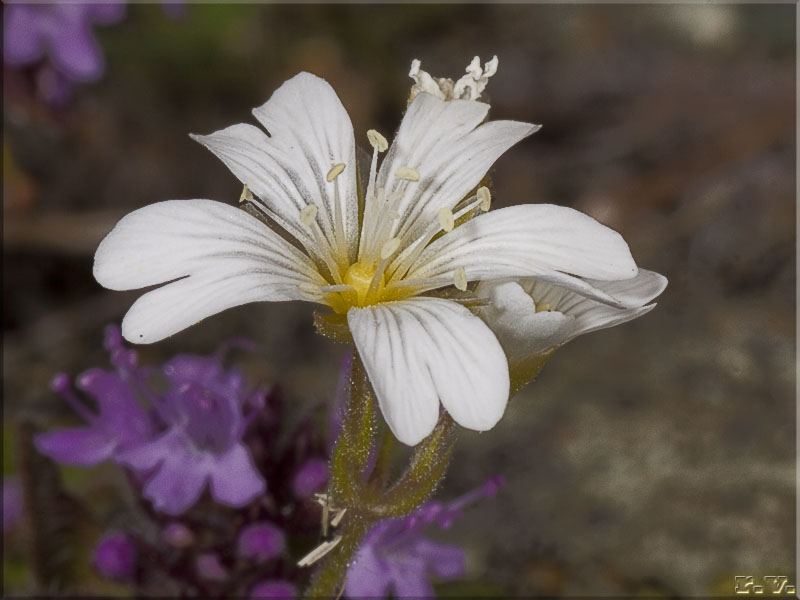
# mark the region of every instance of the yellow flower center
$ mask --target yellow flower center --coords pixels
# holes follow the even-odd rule
[[[375,266],[366,262],[358,261],[350,266],[347,271],[344,278],[344,283],[353,287],[357,298],[356,306],[362,307],[372,303],[368,301],[368,295],[374,296],[375,302],[380,297],[385,287],[385,279],[382,274],[377,280],[375,285],[373,285],[373,280],[377,271]],[[374,288],[370,294],[370,287]]]

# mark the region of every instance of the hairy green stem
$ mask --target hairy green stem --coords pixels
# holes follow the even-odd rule
[[[331,481],[329,489],[329,500],[336,509],[347,509],[346,517],[333,535],[342,537],[325,558],[305,593],[304,597],[336,597],[341,591],[348,567],[364,536],[379,519],[407,515],[420,506],[434,491],[444,476],[452,454],[455,442],[455,427],[450,416],[443,412],[433,432],[415,448],[409,466],[399,480],[384,493],[394,441],[391,431],[385,430],[369,482],[365,482],[365,475],[376,431],[375,418],[375,399],[363,365],[358,354],[354,352],[349,398],[343,418],[341,433],[335,444],[331,461]]]
[[[374,514],[383,518],[403,516],[408,514],[425,502],[435,490],[444,477],[452,455],[456,439],[454,423],[449,415],[443,412],[433,432],[415,448],[408,468],[400,478],[383,496],[379,501],[370,507]]]

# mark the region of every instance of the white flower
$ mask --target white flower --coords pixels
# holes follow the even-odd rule
[[[512,121],[485,121],[489,105],[469,100],[446,101],[420,92],[409,106],[391,148],[379,132],[367,132],[374,153],[367,173],[357,169],[353,125],[334,91],[323,79],[303,72],[283,84],[253,115],[269,133],[253,125],[239,124],[196,139],[217,155],[246,187],[241,200],[260,212],[260,219],[230,205],[207,200],[168,201],[147,206],[123,218],[98,247],[93,274],[102,285],[119,291],[161,285],[136,300],[123,321],[123,335],[132,342],[153,343],[230,307],[257,301],[307,300],[328,306],[345,317],[385,417],[398,440],[413,446],[431,432],[439,416],[439,401],[459,425],[476,430],[490,430],[503,415],[509,392],[508,362],[494,333],[462,304],[430,293],[455,286],[464,291],[469,281],[533,276],[616,306],[627,306],[584,278],[613,281],[636,276],[637,268],[622,237],[578,211],[550,205],[513,206],[468,218],[488,205],[488,189],[475,190],[494,161],[512,145],[537,130],[538,126]],[[378,154],[389,149],[378,169]]]
[[[602,303],[557,285],[534,279],[524,279],[500,281],[480,281],[475,290],[476,295],[490,302],[476,311],[497,336],[512,366],[542,355],[582,334],[621,324],[644,315],[657,305],[648,303],[666,289],[667,279],[660,274],[640,268],[636,277],[618,281],[592,281],[592,285],[624,303],[628,308],[619,308]]]

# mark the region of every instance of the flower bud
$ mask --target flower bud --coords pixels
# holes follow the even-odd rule
[[[292,490],[295,497],[299,499],[304,499],[323,489],[329,479],[329,472],[327,463],[320,459],[309,459],[296,472],[292,481]]]
[[[93,553],[92,562],[99,573],[105,578],[118,581],[130,580],[135,571],[137,555],[137,549],[132,539],[123,533],[117,532],[111,532],[102,538],[95,548]]]
[[[259,562],[267,561],[281,554],[285,547],[285,537],[283,531],[269,522],[263,521],[246,526],[240,533],[238,541],[238,552],[242,557],[254,559]]]
[[[181,549],[187,548],[193,544],[195,540],[195,536],[191,530],[180,522],[174,521],[166,526],[162,531],[162,538],[164,542],[173,547]]]

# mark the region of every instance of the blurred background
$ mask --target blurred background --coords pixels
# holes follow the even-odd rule
[[[168,198],[209,198],[234,203],[242,187],[218,160],[188,137],[247,120],[284,80],[305,69],[331,82],[351,115],[359,144],[370,127],[388,134],[398,126],[412,81],[406,76],[413,57],[432,75],[458,78],[474,55],[500,58],[500,68],[488,87],[492,117],[542,123],[543,129],[502,156],[491,173],[496,206],[543,201],[577,208],[622,233],[639,265],[665,274],[671,281],[656,310],[636,322],[579,338],[555,354],[535,383],[516,396],[498,427],[481,435],[464,431],[441,497],[452,497],[499,473],[509,482],[494,500],[483,503],[443,536],[468,548],[469,579],[441,586],[442,594],[553,596],[732,596],[735,575],[786,575],[796,584],[795,557],[795,234],[795,5],[570,5],[136,5],[95,20],[94,69],[78,73],[14,55],[6,42],[3,151],[4,476],[12,479],[19,468],[22,432],[69,422],[69,410],[48,388],[52,375],[107,364],[101,342],[104,324],[118,322],[138,294],[105,291],[91,277],[93,251],[118,218],[136,208]],[[262,352],[245,360],[252,379],[281,383],[297,409],[331,397],[343,348],[315,334],[308,304],[253,304],[228,311],[159,344],[140,348],[144,363],[158,361],[178,352],[210,352],[221,339],[245,332],[261,344]],[[4,582],[7,595],[27,588],[36,568],[26,558],[24,530],[4,534]],[[68,488],[83,496],[105,484],[108,469],[63,473]],[[55,594],[63,582],[48,582]]]

